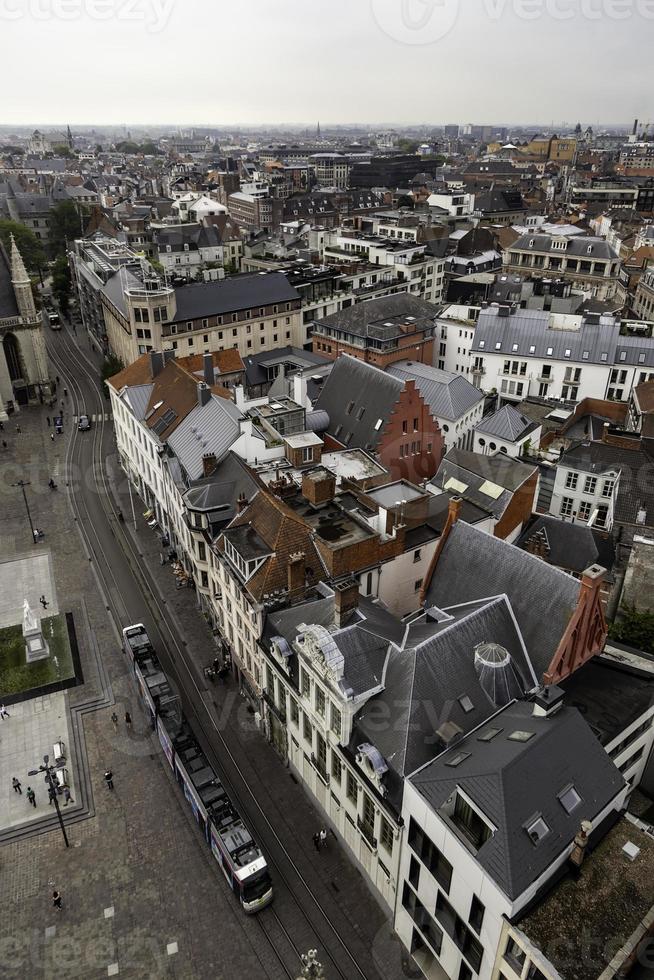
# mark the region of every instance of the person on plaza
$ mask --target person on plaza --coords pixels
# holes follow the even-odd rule
[[[19,434],[21,433],[21,429],[20,425],[16,425],[16,433]]]
[[[319,836],[320,844],[321,846],[326,845],[327,839],[327,830],[324,828],[319,831]]]
[[[56,376],[55,380],[57,385],[60,383],[60,379],[59,376]]]
[[[67,399],[68,395],[68,391],[67,388],[64,387],[63,392],[64,390],[64,395]]]
[[[107,769],[104,774],[105,781],[107,786],[110,790],[114,790],[113,779],[113,774],[111,770]]]
[[[129,711],[125,711],[125,723],[128,729],[131,728],[132,722],[131,715]]]
[[[51,423],[51,421],[50,416],[46,416],[46,418],[47,426],[50,427]]]
[[[10,716],[4,704],[0,704],[0,719],[4,719],[5,717],[9,718]]]
[[[49,805],[52,805],[56,798],[56,790],[50,786],[49,785],[48,791],[49,801]]]
[[[49,603],[46,599],[43,593],[39,599],[39,601],[44,609],[45,611],[48,607]]]
[[[114,726],[114,728],[117,732],[118,724],[118,717],[115,711],[114,711],[111,716],[111,720]]]
[[[17,777],[14,776],[12,780],[12,784],[14,791],[22,795],[22,791],[21,784]]]
[[[57,488],[57,484],[55,482],[53,478],[50,478],[48,485],[51,490],[53,490]]]
[[[64,805],[68,805],[69,802],[73,803],[75,802],[71,795],[70,789],[66,784],[63,788],[64,800],[65,800]]]
[[[62,898],[59,892],[56,889],[53,893],[52,899],[53,907],[60,911],[62,910]]]
[[[320,835],[319,833],[315,833],[312,838],[316,851],[320,852]]]
[[[52,442],[53,441],[54,443],[55,436],[54,432],[51,432],[50,437]]]
[[[35,793],[33,789],[28,785],[26,792],[26,796],[28,801],[32,806],[36,808],[36,804]]]

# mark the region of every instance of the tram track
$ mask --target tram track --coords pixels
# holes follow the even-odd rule
[[[196,676],[197,670],[171,624],[165,608],[165,601],[158,597],[142,566],[142,562],[129,533],[118,521],[118,511],[113,501],[105,468],[103,451],[107,433],[106,402],[91,363],[65,328],[59,335],[66,345],[50,343],[49,350],[52,361],[69,388],[71,405],[77,410],[72,415],[97,414],[98,422],[92,426],[91,472],[100,507],[110,526],[156,626],[156,632],[161,640],[161,649],[180,690],[185,696],[187,714],[199,727],[219,772],[235,802],[253,826],[252,809],[292,874],[282,867],[280,859],[272,856],[268,842],[262,841],[277,878],[286,887],[283,895],[294,903],[293,920],[295,925],[299,916],[317,940],[311,944],[317,948],[330,977],[338,976],[346,980],[377,980],[378,973],[364,970],[332,921],[330,913],[323,905],[284,844],[251,786],[240,772],[239,763],[217,724],[205,699],[206,691],[201,690]],[[106,608],[118,637],[122,628],[132,621],[124,600],[123,591],[107,556],[87,500],[72,485],[68,487],[70,506],[96,574],[102,585]],[[276,954],[281,967],[289,978],[295,976],[277,951],[275,943],[280,937],[297,963],[292,969],[299,969],[301,952],[276,909],[269,908],[260,913],[259,928]],[[66,468],[78,479],[85,479],[86,473],[74,473],[77,448],[86,435],[75,430],[71,436],[66,455]],[[217,741],[240,781],[241,787],[237,792],[234,781],[225,774],[225,763],[211,741]],[[86,381],[92,393],[91,403],[84,395],[80,376]],[[306,899],[320,927],[307,914]],[[243,797],[249,798],[249,806],[243,807]],[[344,962],[337,963],[334,953]]]

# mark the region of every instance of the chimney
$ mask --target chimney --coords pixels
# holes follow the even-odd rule
[[[419,602],[421,606],[424,603],[438,560],[448,538],[452,527],[458,520],[462,504],[462,498],[455,496],[449,499],[448,508],[448,514],[443,529],[422,584],[419,595]]]
[[[161,352],[152,350],[154,351],[150,351],[150,363],[151,375],[153,379],[163,370],[164,364],[164,356]]]
[[[287,579],[289,596],[292,600],[294,596],[299,598],[303,596],[305,587],[305,556],[304,552],[298,552],[289,555],[287,569]]]
[[[163,351],[164,364],[168,364],[170,361],[174,361],[176,357],[176,353],[174,349],[170,348],[172,349],[167,349]]]
[[[582,821],[580,828],[574,839],[573,846],[569,856],[569,861],[576,869],[580,868],[583,862],[587,845],[588,845],[589,835],[592,829],[592,823],[589,821]]]
[[[319,507],[329,502],[334,499],[336,488],[336,480],[335,475],[323,468],[317,468],[304,474],[302,480],[302,495],[314,506]]]
[[[214,385],[215,381],[214,377],[213,356],[212,354],[207,352],[203,356],[203,364],[204,382],[210,387]]]
[[[334,614],[335,624],[338,628],[342,628],[349,620],[353,612],[358,608],[359,598],[359,585],[356,579],[350,577],[334,586]]]
[[[203,476],[208,478],[215,469],[217,460],[215,453],[207,453],[202,456],[203,472]]]
[[[563,690],[556,685],[549,685],[540,689],[533,698],[533,709],[532,714],[537,717],[550,717],[558,711],[562,705],[564,696]]]
[[[248,501],[246,496],[242,491],[237,499],[236,506],[236,511],[238,515],[248,506]]]
[[[602,430],[602,442],[607,443],[609,442],[609,436],[610,422],[604,422]]]
[[[207,384],[203,382],[199,382],[197,386],[197,393],[198,405],[201,407],[206,406],[211,399],[211,391]]]

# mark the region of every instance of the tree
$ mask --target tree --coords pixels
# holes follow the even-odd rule
[[[67,144],[57,144],[53,146],[53,152],[55,156],[60,157],[73,158],[75,155]]]
[[[39,274],[46,262],[45,252],[40,241],[30,229],[20,223],[9,220],[0,220],[0,240],[9,255],[11,238],[13,235],[28,272]]]
[[[55,205],[50,211],[49,218],[49,243],[55,255],[64,254],[68,244],[83,234],[82,219],[75,204],[72,200],[65,200]]]
[[[3,145],[0,149],[0,153],[12,155],[24,155],[25,151],[24,149],[18,146],[12,145]]]
[[[58,256],[53,265],[52,278],[52,291],[53,295],[57,301],[61,311],[65,317],[68,313],[72,281],[71,274],[66,255],[64,254]]]
[[[420,144],[419,141],[406,138],[400,138],[397,143],[397,148],[399,152],[410,154],[415,154]]]
[[[616,620],[610,627],[609,634],[611,638],[637,648],[647,653],[654,654],[654,612],[637,612],[634,607],[627,607],[622,610],[621,618]]]
[[[120,358],[110,352],[104,359],[102,367],[102,380],[105,381],[123,370],[124,366]]]

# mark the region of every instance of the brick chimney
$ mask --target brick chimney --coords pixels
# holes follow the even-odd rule
[[[609,435],[610,423],[604,421],[602,431],[602,442],[607,443],[609,442]]]
[[[606,569],[599,565],[592,565],[583,572],[577,605],[570,619],[552,660],[542,679],[546,685],[558,684],[603,649],[608,632],[600,594]]]
[[[340,628],[344,626],[349,620],[353,612],[358,608],[359,600],[359,584],[355,578],[348,578],[334,586],[334,617],[336,626]]]
[[[309,471],[304,474],[302,480],[302,494],[313,506],[320,506],[329,502],[334,499],[336,488],[336,479],[334,475],[326,469],[320,468]]]
[[[207,352],[203,356],[203,367],[204,381],[209,387],[213,386],[215,382],[214,378],[213,355]]]
[[[304,552],[297,552],[289,555],[287,569],[287,581],[289,594],[291,598],[295,597],[299,598],[303,595],[305,587],[305,575],[306,565]]]
[[[217,461],[215,453],[207,453],[202,456],[203,474],[204,477],[208,477],[215,470]]]

